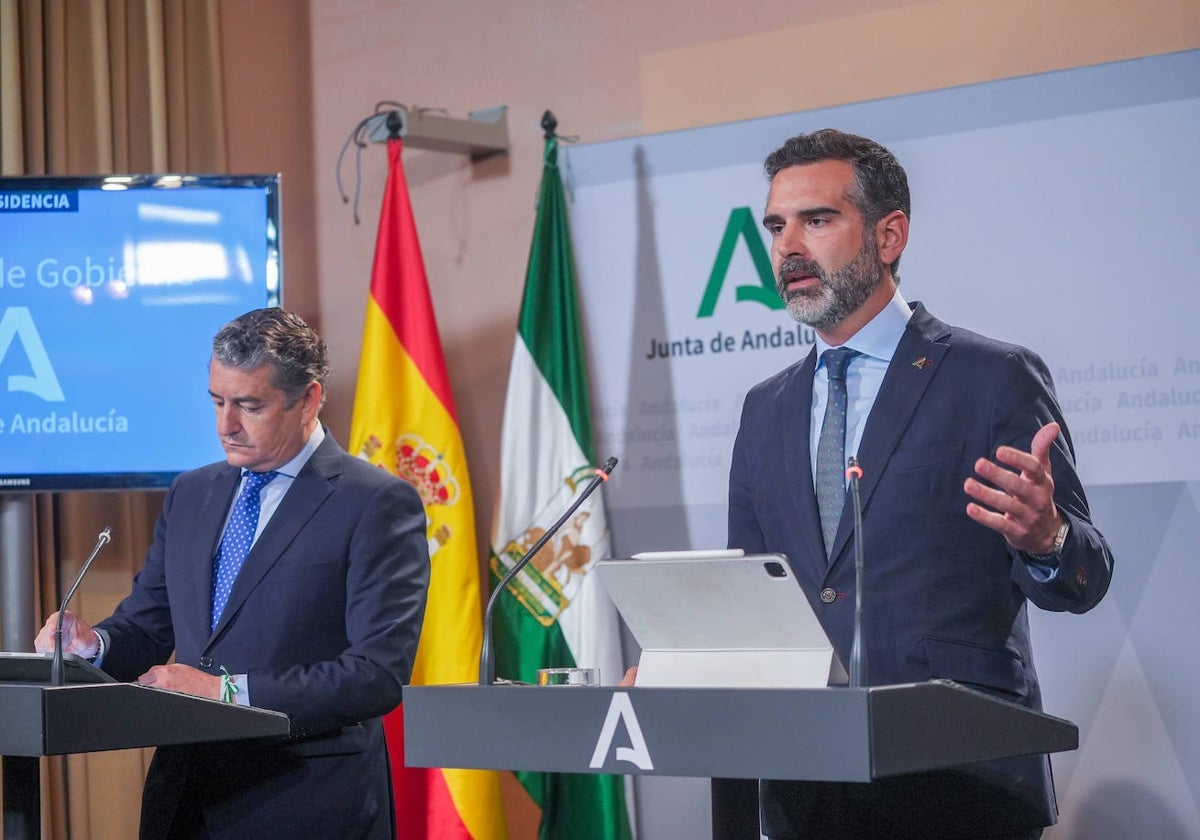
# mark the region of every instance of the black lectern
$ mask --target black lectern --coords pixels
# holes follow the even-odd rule
[[[645,774],[753,779],[762,778],[858,782],[999,758],[1077,749],[1079,729],[1073,724],[947,681],[864,688],[735,689],[491,686],[413,686],[404,688],[405,758],[410,766],[502,769],[581,773]]]
[[[44,756],[176,744],[288,735],[288,718],[280,713],[219,702],[135,684],[117,683],[78,657],[66,657],[67,685],[49,686],[49,655],[0,653],[0,752],[3,762],[4,840],[38,839],[40,835],[40,778],[39,757]]]

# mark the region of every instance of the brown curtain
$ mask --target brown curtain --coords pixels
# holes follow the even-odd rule
[[[7,175],[190,172],[225,172],[226,166],[217,0],[0,0],[0,173]],[[126,593],[147,549],[163,494],[156,492],[42,494],[33,499],[36,615],[42,617],[56,609],[58,593],[69,583],[105,525],[113,527],[113,543],[98,559],[72,604],[90,622],[106,617]],[[136,750],[43,760],[43,837],[77,840],[123,840],[136,836],[142,781],[151,751]]]

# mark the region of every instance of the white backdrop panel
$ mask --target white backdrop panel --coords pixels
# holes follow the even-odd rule
[[[1052,370],[1099,523],[1118,551],[1114,587],[1103,607],[1085,617],[1032,616],[1048,710],[1081,723],[1081,753],[1056,760],[1060,796],[1069,795],[1058,837],[1116,838],[1155,828],[1170,836],[1200,836],[1200,741],[1179,708],[1200,708],[1200,669],[1181,641],[1198,636],[1200,622],[1168,581],[1195,568],[1193,534],[1200,512],[1193,489],[1200,476],[1199,204],[1200,52],[1193,51],[741,123],[576,147],[565,154],[573,194],[572,223],[593,382],[598,455],[622,458],[606,491],[615,552],[724,546],[728,461],[746,389],[807,353],[814,336],[778,310],[737,298],[737,287],[761,285],[746,240],[739,240],[711,316],[698,314],[726,227],[737,208],[749,208],[756,235],[767,188],[760,160],[791,134],[830,126],[872,137],[891,148],[908,170],[913,196],[912,228],[901,271],[906,299],[924,301],[941,319],[1036,349]],[[669,824],[704,787],[671,786],[669,801],[643,796],[642,826]],[[1157,736],[1138,742],[1139,720]]]

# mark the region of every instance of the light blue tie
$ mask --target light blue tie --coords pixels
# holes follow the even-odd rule
[[[860,353],[847,347],[825,350],[822,355],[828,374],[828,397],[817,450],[815,485],[820,515],[822,532],[827,557],[831,557],[833,544],[845,499],[845,471],[846,467],[845,442],[847,406],[846,370],[850,359]]]
[[[211,625],[212,630],[217,626],[230,594],[234,582],[253,543],[261,508],[260,491],[279,474],[274,471],[258,473],[247,471],[243,487],[235,502],[233,510],[221,540],[213,573]]]

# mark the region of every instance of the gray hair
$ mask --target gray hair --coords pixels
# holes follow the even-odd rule
[[[264,308],[245,313],[224,326],[212,340],[212,359],[223,365],[249,371],[268,364],[271,369],[271,384],[284,393],[289,407],[302,397],[309,384],[315,381],[322,386],[321,405],[325,402],[326,385],[330,371],[327,346],[314,330],[298,316],[278,308]]]

